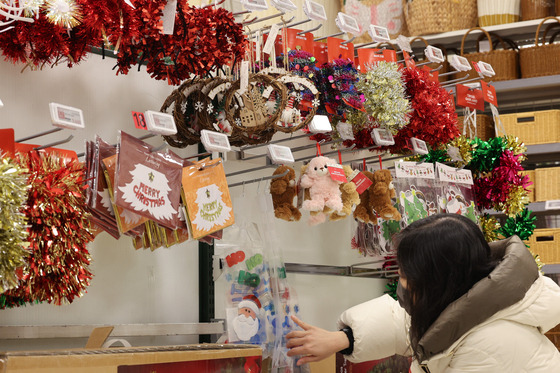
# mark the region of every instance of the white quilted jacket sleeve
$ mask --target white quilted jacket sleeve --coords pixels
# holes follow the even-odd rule
[[[385,295],[350,308],[341,314],[338,323],[339,328],[346,326],[351,327],[354,338],[354,349],[352,354],[345,357],[352,362],[360,362],[384,358],[397,354],[406,356],[410,356],[407,334],[409,319],[404,309],[400,307],[399,303],[388,295]]]

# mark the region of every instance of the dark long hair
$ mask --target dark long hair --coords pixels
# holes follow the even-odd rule
[[[478,226],[466,217],[454,214],[437,214],[413,223],[403,230],[397,238],[397,258],[401,274],[406,280],[409,299],[411,319],[410,338],[412,347],[418,359],[418,343],[424,334],[448,305],[462,296],[477,282],[488,275],[496,265],[491,257],[490,248]]]

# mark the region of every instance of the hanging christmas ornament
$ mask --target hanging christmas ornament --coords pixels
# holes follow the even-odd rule
[[[40,7],[44,4],[45,0],[23,0],[25,1],[20,1],[21,4],[24,9],[24,13],[26,17],[36,17],[40,11]]]
[[[0,294],[16,286],[18,282],[16,271],[19,268],[24,266],[29,253],[24,249],[28,246],[25,215],[23,213],[24,205],[27,199],[27,192],[28,190],[26,170],[9,158],[5,157],[0,160]]]
[[[491,242],[495,241],[499,239],[499,231],[501,228],[500,224],[498,220],[488,215],[485,215],[480,217],[479,223],[482,230],[485,238],[487,242]]]
[[[447,152],[452,161],[456,162],[456,166],[461,167],[465,166],[471,162],[473,156],[473,152],[476,147],[476,144],[472,143],[464,136],[458,136],[451,141],[447,149]]]
[[[505,222],[501,228],[499,229],[499,233],[506,238],[516,235],[522,240],[527,240],[533,233],[536,226],[534,223],[537,217],[531,215],[531,210],[525,209],[514,217],[509,217]]]
[[[82,16],[80,7],[75,0],[46,0],[43,7],[45,15],[50,22],[56,25],[70,29],[80,24],[82,20]]]
[[[59,305],[72,302],[74,298],[82,296],[92,277],[89,267],[90,257],[86,245],[94,239],[89,230],[87,207],[84,192],[84,166],[75,160],[67,162],[55,155],[33,152],[21,158],[21,164],[29,170],[29,178],[30,190],[25,210],[29,228],[30,255],[19,285],[4,293],[6,306],[17,305],[22,299],[28,302],[47,302]]]

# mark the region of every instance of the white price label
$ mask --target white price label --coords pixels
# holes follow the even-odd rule
[[[545,202],[545,210],[556,210],[560,209],[560,200],[550,200]]]
[[[163,135],[172,135],[177,133],[177,129],[174,120],[173,116],[170,114],[154,111],[149,110],[145,112],[145,118],[148,131],[149,131]]]
[[[277,9],[282,12],[287,13],[293,11],[297,9],[297,7],[292,1],[288,0],[272,0],[272,5]]]
[[[268,154],[270,158],[274,164],[289,164],[294,163],[294,159],[293,154],[290,148],[286,146],[277,145],[273,144],[269,144],[267,148]]]
[[[431,46],[427,46],[425,50],[425,54],[429,61],[435,63],[442,63],[445,61],[445,57],[442,50],[438,48]]]
[[[472,69],[472,68],[469,62],[465,57],[457,55],[451,55],[449,61],[449,62],[456,70],[461,71],[468,71]]]
[[[161,18],[162,26],[162,33],[166,35],[173,35],[174,31],[175,22],[176,16],[177,0],[168,0],[163,10],[163,13]]]
[[[335,20],[335,24],[339,27],[340,30],[347,33],[351,33],[355,35],[361,34],[360,33],[360,29],[356,19],[344,13],[340,12],[339,12]]]
[[[242,2],[247,10],[255,11],[266,10],[269,8],[268,3],[264,0],[246,0]]]
[[[81,109],[79,109],[55,103],[50,103],[49,105],[51,117],[52,124],[57,127],[60,127],[72,129],[83,129],[85,126],[84,122],[83,113]]]
[[[304,4],[303,9],[305,13],[309,18],[313,20],[326,21],[328,20],[324,6],[316,2],[309,0],[305,0]]]
[[[390,38],[389,33],[387,28],[385,27],[374,25],[370,25],[368,31],[373,41],[380,42],[390,42]],[[408,45],[410,46],[410,42]]]
[[[413,52],[410,44],[410,40],[408,37],[401,35],[399,35],[396,39],[396,41],[401,50],[411,53]]]
[[[393,145],[395,144],[394,138],[392,134],[389,130],[376,128],[372,130],[371,135],[376,145],[382,146]]]
[[[479,61],[478,64],[481,74],[487,77],[491,77],[495,75],[495,72],[492,66],[489,64],[485,62],[481,61]]]
[[[412,137],[414,138],[411,138],[411,141],[413,148],[415,154],[428,154],[429,151],[426,144],[423,140],[416,138]]]
[[[205,148],[209,152],[226,152],[232,150],[230,145],[228,136],[224,134],[212,131],[205,130],[201,130],[201,140]]]
[[[310,132],[315,133],[325,133],[330,132],[332,131],[332,127],[327,116],[325,115],[315,115],[309,125],[309,128]]]

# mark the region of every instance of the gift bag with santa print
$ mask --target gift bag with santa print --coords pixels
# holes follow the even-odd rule
[[[182,174],[183,201],[186,208],[190,230],[194,239],[199,239],[234,224],[234,220],[233,209],[223,165],[221,159],[200,161],[190,166],[184,167]]]
[[[117,169],[115,191],[115,201],[117,205],[134,212],[163,226],[174,229],[180,226],[179,215],[180,191],[182,167],[182,161],[178,161],[175,157],[167,153],[153,151],[150,145],[122,131],[120,135],[118,165]]]
[[[119,230],[123,234],[135,229],[145,223],[148,219],[141,216],[130,210],[120,207],[115,204],[115,197],[114,193],[115,177],[118,156],[115,148],[107,149],[100,147],[100,155],[102,162],[104,173],[109,195]],[[100,198],[102,198],[101,202],[104,206],[107,202],[105,195]]]
[[[473,184],[474,184],[471,170],[454,168],[443,164],[436,163],[436,167],[438,172],[438,177],[441,182],[441,192],[438,201],[440,209],[444,212],[463,215],[467,217],[477,224],[479,221],[479,212],[477,208]]]

